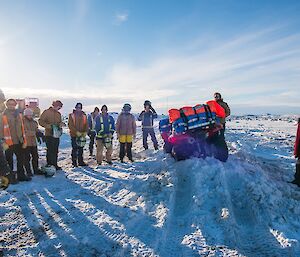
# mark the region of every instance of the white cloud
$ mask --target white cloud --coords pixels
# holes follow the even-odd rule
[[[204,102],[212,97],[214,91],[220,91],[229,104],[255,106],[270,105],[300,106],[299,74],[300,68],[300,33],[288,35],[282,27],[276,27],[241,35],[226,41],[213,42],[210,47],[204,51],[195,44],[189,44],[187,54],[162,56],[158,57],[151,62],[142,66],[129,63],[116,63],[105,76],[103,80],[94,82],[84,81],[76,84],[67,82],[67,78],[61,78],[44,67],[39,67],[28,64],[29,68],[24,67],[17,67],[7,62],[3,62],[3,68],[0,72],[0,87],[13,96],[33,94],[45,99],[51,99],[60,98],[70,103],[69,108],[73,108],[73,102],[83,101],[92,108],[94,104],[100,105],[104,103],[108,104],[113,111],[118,111],[124,102],[132,103],[134,111],[138,111],[141,107],[144,100],[149,99],[162,111],[166,111],[170,107],[176,107]],[[18,76],[15,75],[15,70],[18,70]],[[8,71],[7,66],[12,68]]]
[[[128,11],[123,11],[125,12],[120,12],[115,15],[114,20],[115,18],[115,23],[116,25],[120,25],[128,20],[129,15]]]
[[[148,98],[155,99],[160,104],[166,101],[167,96],[171,104],[192,104],[210,99],[215,91],[221,91],[230,103],[245,103],[256,105],[272,102],[263,100],[266,95],[274,95],[277,91],[278,97],[272,98],[281,101],[276,104],[288,105],[295,104],[300,105],[288,97],[282,97],[278,95],[285,91],[293,91],[295,97],[300,98],[299,82],[300,54],[300,34],[286,35],[279,36],[281,28],[273,28],[265,30],[246,34],[225,42],[220,42],[204,52],[199,49],[193,53],[179,56],[161,57],[144,67],[127,64],[118,64],[114,66],[106,78],[105,83],[110,85],[111,90],[125,93],[130,91],[137,99]],[[244,99],[249,94],[251,97]]]

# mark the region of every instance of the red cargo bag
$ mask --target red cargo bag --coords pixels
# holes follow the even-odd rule
[[[217,117],[221,118],[225,118],[226,116],[224,108],[217,103],[216,101],[212,100],[210,101],[208,101],[207,104],[210,108],[211,112],[215,112]]]

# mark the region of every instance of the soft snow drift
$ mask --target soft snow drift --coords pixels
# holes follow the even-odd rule
[[[97,167],[95,159],[88,159],[89,167],[79,168],[72,168],[70,158],[70,144],[68,135],[63,135],[60,156],[60,165],[64,168],[55,177],[49,178],[35,176],[32,182],[25,182],[12,186],[8,190],[0,192],[0,244],[5,256],[244,256],[300,256],[300,189],[294,185],[286,182],[293,178],[294,161],[291,157],[296,127],[296,122],[289,117],[262,116],[234,117],[227,125],[227,139],[231,154],[226,164],[212,158],[200,159],[193,159],[177,162],[161,151],[142,151],[141,132],[137,136],[137,141],[133,149],[136,162],[123,164],[115,160],[114,165]],[[40,152],[43,159],[45,151],[42,147]]]

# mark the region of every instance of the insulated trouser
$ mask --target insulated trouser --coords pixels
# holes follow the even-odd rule
[[[153,128],[143,128],[143,147],[146,149],[148,149],[148,145],[147,140],[149,134],[150,136],[152,141],[155,149],[159,148],[158,147],[158,143],[156,138],[155,133]]]
[[[57,162],[58,158],[58,154],[59,142],[60,141],[59,138],[55,138],[50,136],[46,136],[45,138],[47,149],[47,163],[48,165],[52,165],[56,167],[58,167]]]

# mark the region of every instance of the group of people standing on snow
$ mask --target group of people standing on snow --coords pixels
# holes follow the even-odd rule
[[[17,108],[17,100],[8,98],[0,111],[0,138],[2,141],[0,145],[0,176],[4,176],[8,177],[11,184],[15,184],[21,181],[30,181],[33,175],[40,175],[45,173],[39,168],[39,160],[37,142],[45,142],[47,148],[46,159],[48,167],[53,167],[57,170],[61,169],[58,164],[58,156],[60,140],[62,133],[62,128],[67,125],[63,122],[60,110],[64,105],[60,100],[53,101],[52,105],[42,113],[37,122],[34,119],[32,110],[28,107],[21,113]],[[119,158],[122,163],[126,155],[131,162],[133,162],[132,150],[132,142],[136,135],[136,120],[133,114],[131,114],[131,105],[127,103],[123,106],[122,111],[119,115],[116,122],[113,117],[108,112],[108,107],[103,105],[100,111],[97,106],[92,113],[87,115],[83,111],[83,107],[81,103],[77,103],[73,111],[69,114],[68,121],[68,126],[71,139],[72,151],[71,155],[73,167],[82,166],[87,166],[83,158],[83,151],[86,141],[87,134],[90,139],[89,148],[90,156],[93,156],[94,146],[96,142],[96,159],[98,165],[103,165],[104,158],[108,164],[112,165],[113,141],[113,136],[115,131],[120,144]],[[144,109],[139,116],[138,120],[142,121],[143,137],[143,147],[148,150],[147,138],[150,133],[156,151],[158,148],[158,143],[154,132],[153,121],[157,116],[156,112],[152,106],[150,101],[146,100],[144,104]],[[16,156],[17,170],[14,172],[14,155]],[[44,133],[38,129],[39,125],[45,129]],[[103,154],[105,149],[105,159]]]
[[[112,141],[114,132],[116,132],[120,145],[119,157],[121,162],[124,162],[124,158],[127,154],[128,159],[133,162],[132,151],[132,142],[136,135],[136,121],[134,115],[130,113],[131,111],[131,105],[127,103],[123,105],[122,111],[119,115],[115,124],[114,118],[108,114],[108,109],[106,105],[102,105],[100,113],[98,107],[95,107],[94,111],[87,117],[88,122],[87,133],[90,138],[89,149],[91,157],[93,155],[94,143],[96,140],[96,158],[98,165],[101,165],[104,159],[103,150],[106,149],[105,157],[108,164],[112,164],[112,158],[113,146]],[[156,112],[152,106],[150,101],[146,100],[144,103],[144,109],[139,116],[137,120],[142,121],[143,137],[143,145],[145,149],[148,149],[147,139],[149,133],[150,135],[155,149],[158,150],[158,145],[153,126],[153,121],[157,116]],[[73,165],[76,166],[76,160],[73,160]]]
[[[57,170],[61,169],[58,164],[58,156],[60,140],[62,133],[62,128],[67,125],[63,122],[60,110],[63,106],[62,102],[58,100],[54,101],[51,106],[43,112],[39,118],[38,122],[34,120],[33,112],[30,108],[26,108],[22,113],[17,108],[17,101],[14,99],[7,99],[4,106],[4,95],[0,95],[1,100],[0,103],[0,139],[2,140],[0,146],[0,176],[7,176],[12,184],[22,181],[30,181],[33,175],[40,175],[45,173],[39,168],[39,159],[37,142],[41,143],[42,141],[46,143],[47,151],[46,158],[47,166],[53,166]],[[90,156],[94,156],[94,146],[96,143],[96,160],[98,165],[102,165],[104,160],[110,165],[112,164],[113,143],[114,133],[116,132],[120,147],[119,152],[120,161],[124,162],[125,155],[133,163],[132,148],[132,144],[136,134],[136,120],[133,114],[131,114],[131,105],[127,103],[123,106],[122,111],[115,122],[113,116],[109,114],[107,105],[103,105],[101,108],[95,107],[94,111],[88,115],[84,112],[82,103],[77,103],[73,111],[69,114],[68,121],[68,126],[71,139],[72,151],[71,155],[73,167],[82,166],[87,166],[83,158],[83,150],[86,143],[86,136],[90,137],[89,148]],[[147,137],[150,135],[155,151],[159,148],[153,126],[153,121],[157,118],[157,114],[149,100],[144,101],[144,109],[137,118],[142,123],[143,141],[143,145],[144,149],[148,149]],[[215,93],[214,96],[216,102],[225,109],[226,117],[230,115],[230,109],[227,103],[223,101],[220,93]],[[298,127],[297,138],[295,148],[295,156],[300,158],[300,127]],[[298,158],[297,165],[297,169],[293,183],[300,186],[300,163]],[[225,126],[225,119],[220,120],[223,127],[220,133],[224,136]],[[17,170],[14,172],[14,155],[16,156]],[[39,125],[46,130],[43,132],[39,130]],[[105,157],[103,153],[105,150]]]

